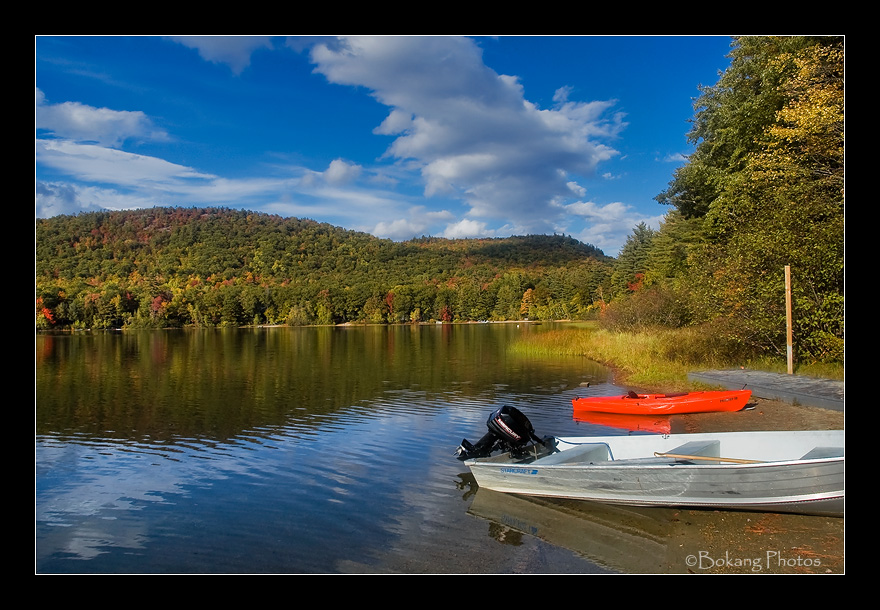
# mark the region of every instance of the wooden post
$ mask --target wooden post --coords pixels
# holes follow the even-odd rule
[[[790,265],[785,265],[785,287],[786,309],[787,337],[787,366],[788,374],[793,374],[793,342],[792,319],[792,302]]]

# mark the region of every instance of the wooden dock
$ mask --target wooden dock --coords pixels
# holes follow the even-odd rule
[[[751,389],[754,397],[787,402],[793,404],[811,406],[840,411],[844,411],[844,382],[840,381],[743,369],[732,369],[730,370],[714,370],[691,373],[688,376],[690,380],[723,387],[727,389]]]

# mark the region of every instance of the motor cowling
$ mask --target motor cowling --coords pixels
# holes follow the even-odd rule
[[[504,405],[492,413],[487,420],[488,431],[475,445],[464,439],[456,452],[458,459],[463,460],[479,457],[487,457],[496,450],[516,452],[532,441],[544,444],[535,434],[532,424],[524,414],[514,407]]]

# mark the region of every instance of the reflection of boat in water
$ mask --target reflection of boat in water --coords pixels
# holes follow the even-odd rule
[[[813,544],[822,554],[843,555],[842,536],[830,543],[825,528],[828,520],[790,514],[765,515],[757,519],[754,513],[684,510],[668,508],[615,506],[590,502],[507,494],[478,488],[467,513],[489,522],[491,530],[500,538],[514,531],[570,551],[607,570],[628,574],[731,573],[787,573],[826,572],[828,563],[811,559],[806,567],[781,561],[773,555],[760,519],[770,519],[776,534],[796,530],[803,541],[798,553],[810,558]],[[725,548],[719,547],[724,531],[732,532],[736,542]]]
[[[842,516],[844,500],[844,462],[845,436],[843,431],[736,432],[691,434],[538,438],[527,418],[513,407],[501,407],[486,421],[490,431],[475,445],[464,440],[458,450],[459,458],[465,461],[481,488],[517,494],[576,499],[631,506],[669,506],[814,514]]]
[[[576,422],[586,423],[636,432],[661,433],[670,433],[672,428],[669,416],[660,415],[656,416],[648,415],[631,415],[581,411],[575,411],[573,418]]]
[[[599,412],[635,415],[680,414],[712,412],[727,412],[743,410],[751,395],[751,390],[731,390],[729,391],[710,391],[673,394],[640,394],[630,392],[621,396],[579,397],[572,400],[574,412]]]
[[[683,558],[671,557],[670,553],[679,553],[680,549],[671,547],[669,541],[674,523],[670,512],[659,508],[654,516],[641,513],[634,509],[581,502],[577,503],[533,497],[512,495],[479,488],[468,512],[503,528],[507,528],[574,552],[605,569],[625,573],[664,573],[685,571],[686,567]]]

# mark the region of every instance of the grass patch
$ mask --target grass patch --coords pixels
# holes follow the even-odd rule
[[[534,357],[567,356],[582,356],[616,370],[616,382],[647,390],[667,392],[706,389],[688,380],[687,374],[692,371],[738,367],[775,372],[787,372],[785,361],[746,359],[737,355],[737,348],[712,337],[703,329],[695,328],[673,329],[658,329],[634,332],[614,332],[600,328],[596,325],[558,329],[526,336],[511,347],[515,353]],[[843,379],[843,365],[799,365],[796,374],[836,379]]]

